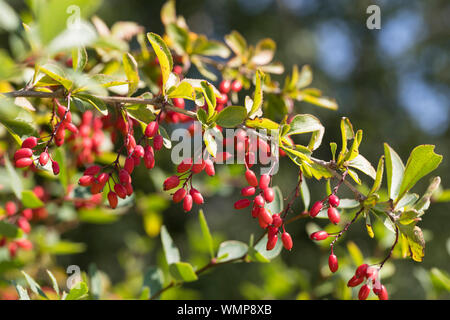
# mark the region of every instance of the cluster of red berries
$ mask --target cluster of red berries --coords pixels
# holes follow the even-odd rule
[[[78,129],[75,124],[72,123],[72,115],[70,111],[65,107],[59,103],[58,99],[54,99],[57,106],[57,115],[59,119],[56,125],[56,130],[54,134],[55,145],[59,147],[59,146],[63,145],[65,140],[66,130],[70,131],[74,134],[78,134]]]
[[[51,160],[53,173],[56,175],[59,174],[60,170],[59,165],[56,161],[52,159],[50,155],[47,151],[47,149],[40,153],[39,157],[33,158],[33,150],[38,144],[38,139],[33,136],[27,138],[23,141],[20,149],[16,151],[14,155],[15,167],[20,168],[33,167],[31,168],[36,169],[37,167],[34,161],[37,161],[41,166],[45,166],[49,160]]]
[[[16,224],[23,232],[28,234],[31,230],[31,226],[29,222],[33,217],[32,209],[27,208],[22,210],[19,214],[19,209],[16,203],[12,201],[8,201],[5,205],[6,216],[1,217],[0,220],[4,219],[11,223]],[[5,237],[0,238],[0,248],[8,244],[8,249],[11,257],[15,256],[18,249],[31,250],[33,246],[31,242],[27,239],[23,238],[10,241]]]
[[[216,99],[217,104],[216,105],[216,109],[219,113],[224,107],[228,101],[228,95],[231,91],[236,93],[242,90],[242,82],[239,80],[229,81],[231,80],[222,80],[219,85],[219,90],[221,94],[221,96],[220,97]]]
[[[104,140],[103,125],[102,118],[94,116],[93,111],[88,110],[83,113],[81,122],[78,128],[78,132],[72,134],[68,141],[73,142],[71,149],[77,157],[77,165],[89,164],[94,162],[96,156],[100,154],[100,147]]]
[[[339,205],[340,201],[338,197],[334,194],[330,194],[326,199],[321,201],[317,201],[311,208],[309,212],[310,216],[312,217],[316,217],[321,210],[322,210],[324,206],[324,202],[327,201],[329,206],[327,212],[329,220],[334,224],[338,224],[340,220],[340,215],[338,210],[336,209]]]
[[[361,286],[358,295],[359,300],[366,300],[369,294],[371,289],[378,296],[379,300],[388,300],[388,293],[384,285],[381,284],[379,280],[379,269],[375,267],[370,267],[366,264],[362,264],[356,269],[355,274],[348,282],[347,285],[349,287],[355,287],[359,285],[365,281],[365,284]]]

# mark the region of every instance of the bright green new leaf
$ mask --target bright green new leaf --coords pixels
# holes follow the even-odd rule
[[[65,298],[65,300],[80,300],[86,298],[88,293],[88,287],[86,283],[84,282],[79,282],[73,286],[68,294]]]
[[[286,135],[291,135],[307,133],[311,132],[313,133],[308,146],[309,150],[316,150],[320,146],[325,130],[324,126],[320,123],[319,119],[312,115],[308,114],[303,114],[299,115],[296,115],[292,120],[290,124],[290,129]]]
[[[24,206],[24,207],[33,209],[43,207],[44,205],[44,203],[37,197],[33,191],[29,190],[23,190],[22,193],[22,203]]]
[[[123,62],[124,70],[128,80],[128,96],[130,96],[137,90],[139,81],[138,66],[136,61],[133,56],[129,53],[124,53],[123,58]]]
[[[216,106],[216,96],[214,91],[213,86],[206,81],[202,81],[201,84],[202,91],[204,95],[204,97],[208,106],[208,120],[211,119],[214,113]]]
[[[174,23],[171,23],[166,26],[166,30],[167,34],[171,40],[174,48],[177,53],[181,55],[185,53],[189,53],[190,49],[190,42],[189,37],[188,30],[182,28]]]
[[[172,56],[168,47],[161,37],[154,33],[147,33],[147,36],[158,58],[161,69],[162,76],[163,82],[162,90],[163,90],[162,94],[165,95],[165,85],[173,68],[173,61]]]
[[[88,55],[85,47],[78,47],[80,48],[76,48],[72,49],[72,67],[74,71],[83,71],[83,70],[87,63],[88,59]]]
[[[36,294],[42,296],[43,298],[48,299],[48,298],[44,292],[42,290],[39,284],[30,276],[24,271],[22,271],[22,273],[25,277],[26,280],[29,285],[31,290]]]
[[[168,98],[181,98],[190,100],[194,101],[196,97],[196,93],[194,88],[193,88],[191,84],[185,81],[181,81],[172,91],[168,92]]]
[[[360,154],[357,156],[352,160],[348,162],[348,166],[355,168],[359,170],[369,176],[373,179],[375,180],[376,178],[376,171],[367,159]]]
[[[384,145],[384,151],[386,167],[387,181],[389,195],[392,200],[396,199],[399,193],[400,187],[402,181],[405,168],[403,163],[401,159],[397,153],[386,143]]]
[[[246,120],[246,126],[253,128],[263,129],[270,130],[276,130],[279,128],[279,124],[269,119],[265,118],[259,118],[255,119],[250,119]]]
[[[241,56],[245,55],[247,48],[247,43],[243,36],[237,31],[234,30],[229,34],[225,36],[225,41],[226,43],[232,50],[236,55]]]
[[[261,108],[263,101],[263,94],[262,85],[264,82],[264,74],[259,70],[257,70],[256,75],[255,90],[253,102],[251,110],[249,113],[249,117],[255,113]]]
[[[67,79],[64,70],[56,64],[46,64],[43,66],[39,66],[39,70],[60,84],[64,86],[65,89],[69,90],[73,87],[73,83],[71,80]]]
[[[382,181],[383,174],[384,168],[384,156],[381,156],[377,167],[376,177],[373,185],[369,194],[372,194],[376,192],[380,189]]]
[[[257,65],[265,65],[271,62],[274,56],[276,48],[276,44],[272,39],[268,38],[259,41],[255,48],[254,53],[251,59],[252,62]]]
[[[198,277],[195,272],[193,268],[189,263],[183,262],[178,262],[171,264],[169,267],[169,271],[170,273],[177,281],[190,282],[198,280]]]
[[[362,264],[363,264],[364,260],[363,255],[361,251],[357,245],[353,241],[349,241],[347,244],[347,248],[351,258],[352,258],[353,263],[358,266]]]

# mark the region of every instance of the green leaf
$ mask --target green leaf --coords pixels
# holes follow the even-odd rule
[[[162,94],[165,95],[165,85],[173,68],[173,61],[172,56],[169,49],[166,44],[160,36],[154,33],[147,33],[147,36],[158,58],[161,69],[163,82],[162,90],[163,90]]]
[[[253,128],[263,129],[272,130],[276,130],[279,128],[279,124],[269,119],[265,118],[259,118],[255,119],[250,119],[246,120],[246,126]]]
[[[85,47],[80,47],[72,49],[72,67],[74,71],[83,71],[87,63],[88,59],[88,55]]]
[[[15,11],[6,3],[2,0],[0,2],[0,29],[3,29],[7,31],[12,31],[18,28],[20,24],[20,20]]]
[[[265,207],[271,214],[275,214],[279,213],[283,210],[284,206],[284,202],[283,197],[281,190],[277,185],[272,188],[274,192],[274,199],[273,201],[269,203],[265,203]]]
[[[29,190],[23,190],[22,193],[22,203],[24,206],[24,207],[33,209],[43,207],[44,205],[44,203],[37,197],[33,191]]]
[[[332,160],[335,161],[336,159],[335,155],[336,157],[337,144],[335,142],[331,142],[330,145],[330,147],[332,155]]]
[[[133,56],[129,53],[124,53],[123,56],[123,64],[125,73],[129,82],[128,85],[128,96],[130,96],[137,90],[139,81],[138,66],[136,61]]]
[[[192,53],[195,54],[207,56],[217,56],[225,59],[229,57],[231,53],[230,52],[230,51],[222,42],[211,40],[204,38],[203,41],[196,42]],[[200,38],[202,38],[201,35]]]
[[[352,160],[348,162],[348,166],[355,168],[359,170],[369,176],[373,179],[375,180],[376,178],[376,171],[367,159],[360,154],[357,156]]]
[[[205,242],[206,246],[207,246],[211,256],[211,258],[214,258],[214,254],[213,239],[210,232],[209,228],[202,209],[200,209],[199,212],[199,219],[200,225]]]
[[[266,246],[268,239],[267,233],[254,247],[254,249],[258,252],[265,258],[268,260],[271,260],[275,258],[281,253],[283,246],[281,239],[278,239],[278,240],[274,248],[270,251],[266,250]]]
[[[304,210],[307,211],[308,211],[310,203],[310,192],[305,178],[303,178],[300,187],[300,192],[304,206]]]
[[[43,66],[39,66],[39,70],[60,84],[64,86],[65,89],[69,90],[71,89],[73,85],[73,81],[70,80],[66,78],[66,75],[63,69],[61,69],[58,65],[52,64],[48,63],[50,64],[46,64]]]
[[[206,125],[207,123],[207,116],[206,112],[203,108],[199,108],[197,111],[197,118],[202,124]]]
[[[178,86],[168,93],[168,98],[181,98],[190,100],[194,101],[196,97],[196,93],[194,88],[193,88],[191,84],[185,81],[181,81]]]
[[[84,252],[86,247],[85,244],[62,240],[53,244],[47,245],[43,245],[41,246],[41,250],[42,252],[51,254],[56,255],[64,255],[80,253]]]
[[[352,145],[350,149],[346,154],[344,158],[344,161],[350,161],[354,159],[359,153],[359,146],[361,142],[362,138],[363,132],[362,130],[358,130],[356,134]]]
[[[377,167],[376,177],[373,185],[369,193],[370,194],[372,194],[376,192],[380,189],[382,181],[383,174],[384,168],[384,156],[381,156]]]
[[[60,172],[58,176],[59,179],[65,191],[66,190],[67,192],[68,183],[69,185],[69,180],[66,161],[65,153],[65,149],[60,147],[56,149],[53,156],[55,161],[57,161],[60,167]]]
[[[170,0],[165,2],[161,9],[161,20],[165,26],[166,25],[175,22],[176,22],[176,17],[175,0]]]
[[[226,43],[232,50],[236,55],[241,56],[245,55],[247,49],[247,45],[246,41],[242,35],[238,32],[234,30],[229,34],[225,36],[225,41]]]
[[[104,101],[92,95],[86,94],[76,93],[78,94],[74,95],[76,97],[90,104],[91,105],[100,112],[103,114],[101,115],[107,115],[107,106]]]
[[[99,208],[94,208],[90,209],[86,208],[80,209],[79,216],[80,221],[87,223],[98,224],[106,224],[116,222],[120,217],[119,215],[115,213],[114,214],[112,210],[106,210]]]
[[[443,157],[434,153],[435,145],[422,145],[413,149],[407,162],[402,182],[400,186],[399,195],[396,201],[399,199],[417,183],[420,179],[434,170],[438,167],[441,162]]]
[[[402,236],[406,238],[411,256],[414,261],[421,262],[424,255],[425,242],[423,236],[422,230],[414,224],[410,224],[406,225],[399,224],[397,225],[401,232]]]
[[[151,267],[145,272],[144,276],[143,285],[143,289],[145,288],[149,288],[150,297],[152,295],[153,295],[161,290],[163,286],[164,280],[163,274],[161,270],[159,268],[155,267]]]
[[[251,60],[254,64],[259,65],[265,65],[271,62],[274,56],[276,48],[276,44],[272,39],[268,38],[259,41],[255,48],[253,56],[252,55]]]
[[[59,287],[56,279],[54,275],[48,270],[46,270],[49,277],[50,277],[52,284],[52,286],[58,297],[59,297],[60,293]]]
[[[86,298],[88,293],[88,287],[86,283],[84,282],[79,282],[71,288],[68,294],[65,298],[65,300],[80,300]]]
[[[161,237],[163,248],[165,254],[166,260],[169,265],[176,263],[180,261],[180,254],[179,250],[174,243],[172,239],[165,226],[163,225],[161,228]]]
[[[189,263],[183,262],[178,262],[171,264],[169,267],[169,271],[170,273],[176,280],[186,282],[190,282],[198,280],[198,277],[194,271],[193,267]]]
[[[430,272],[430,277],[434,287],[439,290],[443,290],[447,292],[450,292],[450,278],[448,274],[444,271],[436,268],[432,268]]]
[[[15,287],[17,292],[19,296],[19,300],[31,300],[28,294],[27,290],[18,284],[15,284]]]
[[[20,236],[21,232],[21,231],[16,225],[0,220],[0,235],[9,238],[17,238]]]
[[[156,118],[152,111],[146,106],[148,105],[140,105],[142,104],[137,105],[127,106],[127,111],[131,117],[139,121],[144,125],[146,125],[150,122],[154,120]]]
[[[313,133],[310,141],[308,147],[311,150],[315,150],[320,146],[325,130],[324,126],[320,123],[319,119],[312,115],[308,114],[303,114],[299,115],[296,115],[292,120],[290,124],[290,129],[286,135],[291,135],[307,133],[311,132]]]
[[[219,247],[218,251],[217,256],[220,261],[220,262],[224,262],[240,258],[244,256],[247,253],[248,249],[248,245],[245,243],[239,241],[233,240],[227,240],[229,241],[222,242]]]
[[[363,264],[364,260],[363,255],[359,248],[353,241],[349,241],[347,244],[347,248],[351,258],[352,258],[354,264],[358,266],[362,264]]]
[[[342,140],[342,148],[338,158],[338,162],[339,164],[342,162],[343,158],[347,151],[347,140],[350,140],[354,138],[354,134],[353,127],[349,119],[345,117],[342,117],[340,125]]]
[[[303,93],[300,94],[301,100],[315,105],[321,107],[332,110],[337,110],[338,106],[335,100],[330,98],[324,97],[317,97],[303,92]]]
[[[186,29],[182,28],[174,23],[171,23],[166,26],[166,30],[167,34],[171,40],[173,47],[178,54],[181,55],[188,52],[190,44],[188,31]]]
[[[217,149],[217,143],[214,137],[217,136],[221,137],[221,132],[215,127],[213,128],[209,128],[205,130],[203,137],[206,148],[209,153],[212,157],[216,157]]]
[[[252,107],[250,113],[249,111],[249,116],[253,115],[254,114],[261,108],[263,101],[263,96],[262,83],[264,83],[265,75],[259,70],[258,69],[256,73],[255,90]]]
[[[301,70],[297,80],[295,84],[296,88],[300,89],[309,86],[312,82],[313,78],[313,74],[311,69],[309,65],[304,65]]]
[[[216,106],[216,98],[213,86],[206,81],[202,81],[201,84],[201,88],[204,95],[205,100],[208,106],[208,120],[211,119],[214,113]]]
[[[22,182],[13,166],[11,164],[8,157],[4,157],[5,164],[6,168],[10,181],[10,185],[16,197],[20,200],[22,196],[23,185]]]
[[[414,208],[422,213],[421,216],[424,212],[424,210],[427,210],[430,204],[431,198],[435,191],[439,188],[441,180],[440,177],[434,177],[431,182],[423,196],[414,206]]]
[[[215,120],[218,125],[225,128],[234,128],[238,126],[239,124],[243,123],[247,116],[247,112],[245,108],[241,106],[229,106],[225,108],[217,115],[217,117]]]
[[[26,280],[29,285],[31,290],[36,294],[41,296],[46,299],[48,299],[48,298],[44,292],[42,290],[39,284],[30,276],[24,271],[22,271],[22,273],[25,277]]]
[[[396,199],[399,193],[400,187],[403,177],[405,168],[403,163],[401,159],[395,151],[386,143],[384,145],[384,151],[386,162],[386,169],[388,189],[389,195],[392,200]]]

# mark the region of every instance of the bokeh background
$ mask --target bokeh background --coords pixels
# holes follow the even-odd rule
[[[177,0],[177,13],[184,16],[191,30],[219,40],[232,30],[239,30],[251,45],[268,36],[277,42],[276,60],[282,61],[288,71],[294,65],[310,64],[314,73],[313,87],[319,88],[328,96],[336,98],[340,109],[336,112],[322,109],[303,103],[296,103],[296,112],[313,114],[319,117],[326,128],[324,141],[316,156],[323,159],[330,159],[329,142],[340,141],[339,123],[341,115],[349,117],[356,128],[365,130],[360,152],[375,165],[383,151],[383,142],[388,142],[405,162],[412,148],[419,144],[435,144],[437,153],[444,155],[444,160],[434,175],[441,175],[444,187],[449,188],[450,129],[450,55],[450,2],[443,0],[420,1],[416,0],[353,1],[347,0]],[[346,250],[356,244],[364,256],[382,260],[393,238],[378,224],[374,228],[380,243],[368,237],[362,222],[355,224],[339,246],[337,253],[343,262],[342,275],[329,275],[326,263],[328,251],[309,240],[306,231],[309,221],[299,221],[288,228],[294,239],[294,251],[283,253],[270,264],[229,264],[203,275],[199,281],[168,291],[162,298],[211,299],[331,299],[351,297],[344,285],[354,271],[354,265]],[[138,212],[130,212],[115,223],[101,225],[84,223],[63,236],[67,239],[86,243],[86,249],[83,253],[58,257],[56,263],[61,266],[76,264],[86,271],[93,264],[106,275],[118,296],[129,297],[142,280],[140,276],[147,267],[164,262],[156,224],[164,223],[180,248],[184,259],[200,265],[206,262],[196,213],[184,214],[179,207],[161,200],[150,200],[137,206],[156,213],[145,218]],[[448,203],[433,203],[420,224],[427,240],[424,263],[416,263],[409,259],[394,259],[381,276],[393,299],[449,299],[450,294],[433,282],[430,271],[435,267],[450,273],[450,207]],[[209,196],[203,209],[216,240],[234,239],[247,242],[251,232],[259,234],[258,228],[248,215],[237,214],[231,205],[239,196],[240,168],[224,168],[223,176],[231,176],[227,181],[216,179],[205,187]],[[159,13],[164,1],[105,0],[96,14],[110,26],[117,21],[135,21],[147,29],[160,34],[164,32]],[[285,158],[274,181],[286,195],[295,185],[295,166]],[[376,3],[381,9],[381,30],[369,30],[366,26],[366,7]],[[143,193],[158,192],[156,185],[158,172],[143,172],[138,182]],[[324,198],[325,190],[323,182],[310,185],[313,200]],[[21,1],[6,1],[19,12],[27,6]],[[420,194],[425,190],[429,176],[413,189]],[[0,35],[1,47],[7,47],[6,38]],[[295,202],[296,212],[303,210],[301,202]],[[164,169],[169,172],[174,169],[168,164]],[[192,69],[190,77],[200,76]]]

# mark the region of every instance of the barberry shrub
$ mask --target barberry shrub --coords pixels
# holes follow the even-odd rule
[[[362,221],[370,238],[374,237],[371,221],[378,219],[393,236],[392,244],[381,260],[364,259],[353,241],[348,248],[355,261],[353,277],[346,280],[348,287],[362,286],[353,296],[363,300],[371,296],[386,300],[389,292],[381,281],[385,264],[400,246],[400,256],[419,262],[424,258],[425,241],[419,223],[439,189],[440,177],[434,177],[422,197],[411,191],[418,181],[437,168],[443,158],[434,152],[434,145],[421,145],[413,148],[406,162],[386,142],[376,167],[359,152],[363,139],[363,130],[356,130],[348,118],[340,119],[341,139],[330,144],[331,159],[320,159],[315,156],[325,134],[325,127],[315,115],[295,113],[294,101],[302,101],[334,111],[338,108],[337,102],[311,87],[312,71],[308,65],[285,72],[282,62],[274,61],[276,45],[272,39],[264,39],[252,46],[237,30],[227,34],[222,42],[191,31],[183,18],[176,15],[175,1],[168,1],[162,8],[160,16],[166,32],[161,36],[131,22],[116,23],[110,28],[98,17],[69,26],[64,31],[45,27],[43,13],[54,8],[43,2],[22,24],[12,27],[14,40],[22,50],[14,61],[2,53],[1,79],[0,122],[6,130],[2,137],[8,148],[2,148],[1,163],[10,178],[2,194],[3,208],[0,218],[0,246],[7,249],[9,259],[21,268],[38,262],[22,251],[28,251],[34,257],[81,252],[83,245],[62,240],[60,235],[83,222],[114,221],[136,207],[144,214],[144,227],[150,237],[161,236],[167,267],[151,267],[144,276],[143,289],[134,298],[154,299],[178,284],[197,280],[205,271],[230,262],[269,262],[285,250],[287,254],[296,249],[296,239],[305,235],[289,232],[290,225],[306,219],[331,223],[308,223],[309,239],[329,249],[328,262],[329,276],[339,276],[340,258],[348,261],[346,253],[336,246],[341,237],[357,222]],[[208,200],[207,181],[212,178],[223,189],[228,182],[219,172],[228,166],[240,169],[238,179],[226,187],[240,186],[240,198],[226,208],[252,217],[260,230],[260,234],[249,234],[250,242],[228,240],[217,244],[209,229],[202,207]],[[181,260],[180,251],[162,221],[161,214],[169,198],[180,212],[198,215],[204,245],[209,256],[205,265],[196,266]],[[61,292],[55,276],[48,271],[53,289],[41,287],[28,274],[23,272],[34,296],[65,299],[100,298],[94,282],[99,280],[99,273],[91,270],[88,276],[92,287],[90,291],[84,281],[68,292]],[[166,160],[174,147],[170,131],[184,127],[189,139],[200,138],[200,147],[169,166]],[[288,196],[274,182],[277,171],[289,169],[278,165],[283,157],[296,166],[296,182]],[[157,192],[150,195],[147,186],[135,190],[135,179],[143,175],[156,186]],[[309,193],[308,183],[315,180],[324,184],[327,192],[325,197]],[[30,293],[23,285],[15,284],[20,298],[27,299]],[[52,16],[61,26],[67,15]],[[284,76],[283,84],[271,79],[273,75]],[[194,68],[203,78],[189,78]],[[299,143],[301,135],[309,135],[307,144]],[[131,51],[130,42],[135,40],[139,46]],[[226,134],[228,129],[234,129],[232,137]],[[245,219],[241,214],[232,219]]]

